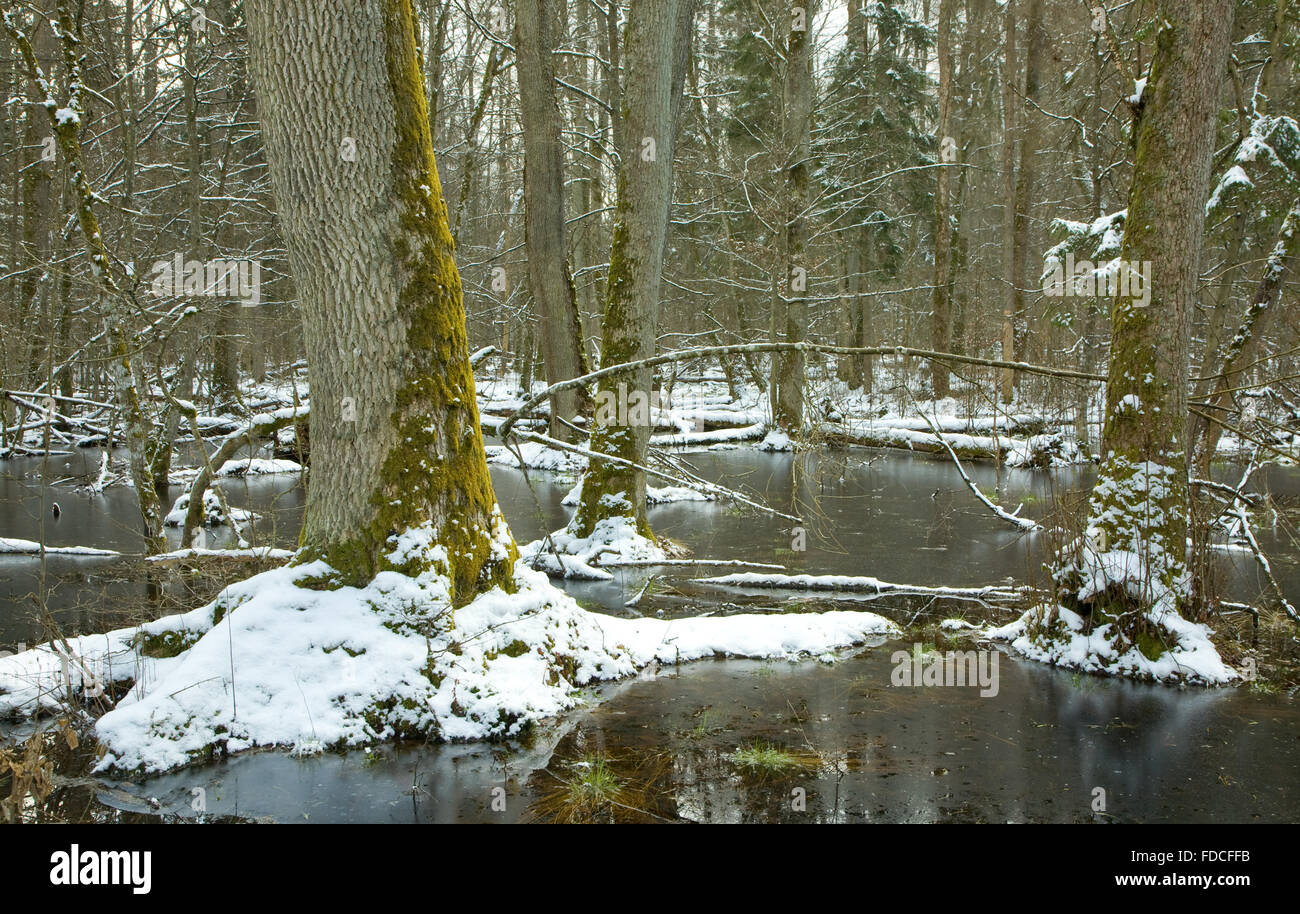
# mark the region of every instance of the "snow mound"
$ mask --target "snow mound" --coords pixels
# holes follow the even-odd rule
[[[206,526],[220,526],[227,522],[217,494],[210,488],[204,490],[203,500],[202,523]],[[190,494],[186,492],[177,498],[164,520],[165,526],[178,527],[184,525],[190,502]],[[230,510],[231,518],[236,524],[243,524],[257,518],[253,512],[232,506]]]
[[[519,454],[528,468],[567,473],[579,473],[585,470],[587,465],[587,457],[563,450],[549,447],[542,443],[526,441],[518,444]],[[488,463],[516,468],[521,466],[513,448],[499,445],[494,445],[486,448]]]
[[[496,588],[449,614],[447,580],[432,570],[415,578],[386,570],[364,588],[315,589],[304,585],[331,572],[322,562],[273,569],[230,587],[209,606],[132,629],[72,640],[73,670],[49,645],[0,660],[0,712],[26,712],[56,704],[56,697],[96,681],[77,673],[81,667],[111,669],[103,678],[133,685],[116,707],[97,721],[97,736],[106,751],[99,770],[162,771],[205,759],[217,752],[235,752],[259,746],[284,746],[303,754],[333,747],[359,747],[394,738],[481,739],[516,735],[534,721],[554,716],[579,703],[578,686],[632,675],[650,662],[672,663],[716,656],[801,659],[899,634],[893,623],[870,612],[743,615],[682,620],[620,619],[587,612],[521,561],[514,568],[514,594]]]
[[[1040,605],[1029,610],[1011,624],[984,630],[983,636],[989,640],[1009,642],[1012,649],[1028,659],[1083,672],[1129,677],[1133,679],[1213,685],[1225,684],[1239,678],[1239,674],[1223,662],[1210,638],[1211,632],[1206,625],[1190,622],[1171,610],[1160,613],[1155,620],[1163,635],[1164,649],[1153,660],[1136,644],[1124,644],[1111,623],[1095,626],[1089,633],[1084,617],[1062,606]]]
[[[216,472],[216,476],[222,478],[240,478],[248,476],[294,474],[302,472],[303,466],[294,460],[248,457],[250,458],[238,458],[226,461]]]
[[[770,452],[786,452],[795,450],[793,442],[787,433],[779,429],[771,429],[757,446],[758,450]]]
[[[91,556],[115,556],[121,554],[116,551],[82,546],[54,546],[44,545],[38,542],[17,538],[0,537],[0,555],[16,554],[21,555],[39,555],[42,551],[48,554]]]
[[[648,505],[658,505],[689,501],[702,502],[717,500],[717,496],[684,486],[655,487],[646,485],[646,500]],[[562,500],[562,504],[569,507],[575,507],[580,503],[583,483],[581,477]]]
[[[257,547],[218,549],[196,547],[178,549],[146,557],[146,561],[155,562],[182,559],[209,558],[251,558],[271,560],[286,560],[292,558],[294,554],[291,550],[269,547]]]
[[[591,579],[607,579],[608,575],[596,569],[597,565],[615,565],[621,562],[651,562],[664,560],[669,557],[663,548],[637,531],[634,523],[629,517],[617,516],[599,520],[589,537],[579,537],[568,528],[554,532],[547,538],[531,542],[520,548],[520,556],[531,565],[538,559],[537,567],[551,567],[543,564],[546,554],[563,556],[564,568],[574,568],[576,573],[563,572],[566,577],[582,576],[592,571]]]

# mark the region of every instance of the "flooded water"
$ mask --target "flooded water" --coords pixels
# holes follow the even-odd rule
[[[1300,720],[1293,698],[1238,689],[1179,689],[1078,676],[1001,654],[998,695],[982,699],[977,688],[893,687],[893,652],[910,648],[910,641],[876,644],[826,664],[719,660],[684,665],[592,690],[584,707],[536,730],[526,743],[382,747],[376,751],[297,759],[281,752],[261,752],[138,782],[102,780],[86,787],[107,810],[188,818],[202,805],[208,815],[279,821],[522,821],[555,818],[571,786],[594,762],[607,766],[621,793],[613,817],[650,821],[1293,821],[1300,816]],[[805,517],[806,551],[794,550],[790,522],[715,503],[684,502],[650,509],[653,529],[686,545],[698,559],[778,562],[792,573],[853,574],[912,584],[1041,583],[1042,534],[1023,535],[989,516],[944,461],[857,450],[806,458],[728,450],[687,455],[699,475],[754,494]],[[0,464],[0,536],[138,552],[132,492],[116,488],[92,500],[71,488],[99,470],[97,452]],[[0,646],[39,636],[32,594],[43,594],[52,614],[71,632],[99,627],[116,604],[139,604],[146,588],[123,559],[80,558],[0,556]],[[805,595],[775,593],[744,598],[689,580],[733,569],[625,569],[611,582],[565,584],[584,606],[622,615],[651,610],[625,606],[653,573],[659,580],[651,606],[665,616],[780,609]],[[519,541],[562,526],[569,512],[559,503],[574,481],[540,473],[493,468],[498,499]],[[257,543],[294,545],[304,496],[295,476],[223,482],[232,503],[262,515],[249,537]],[[974,482],[1029,517],[1044,518],[1056,500],[1087,489],[1091,471],[1008,471],[972,464]],[[1300,597],[1295,531],[1261,513],[1257,532],[1285,589]],[[1236,599],[1254,599],[1263,586],[1250,556],[1223,555],[1226,588]],[[962,606],[926,607],[911,599],[850,602],[906,623],[924,608],[936,621]],[[1274,467],[1260,473],[1255,486],[1286,504],[1300,498],[1300,472]],[[756,747],[780,750],[789,764],[783,771],[754,772],[736,752]],[[60,519],[50,517],[50,501],[60,502]]]

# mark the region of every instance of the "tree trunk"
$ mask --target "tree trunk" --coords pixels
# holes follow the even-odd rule
[[[312,390],[312,464],[300,559],[322,558],[338,572],[339,583],[362,584],[384,569],[412,575],[435,569],[451,579],[453,604],[461,606],[492,585],[509,585],[515,550],[496,505],[484,455],[467,341],[461,284],[432,146],[423,74],[410,0],[345,0],[326,6],[311,0],[266,0],[248,5],[250,56],[274,193],[300,300]],[[399,535],[424,528],[431,531],[419,548],[393,552]],[[352,139],[356,155],[342,155],[345,139]]]
[[[607,367],[652,356],[655,348],[663,258],[671,198],[675,126],[672,119],[675,88],[684,78],[682,46],[689,38],[695,0],[640,0],[630,8],[624,47],[627,80],[622,94],[621,145],[606,301],[602,324],[601,365]],[[632,396],[652,397],[652,372],[645,367],[601,379],[596,393],[597,412],[591,442],[592,450],[643,464],[651,428],[648,414],[642,420],[629,409],[618,409],[620,399],[630,406]],[[642,471],[605,461],[593,460],[584,478],[582,498],[571,525],[579,536],[588,536],[603,518],[628,517],[643,535],[651,535],[645,515],[645,477]],[[602,410],[602,404],[612,404],[615,408]]]
[[[574,285],[567,258],[560,110],[556,98],[551,33],[556,11],[548,0],[520,0],[516,5],[515,35],[521,115],[524,134],[524,185],[525,231],[530,287],[539,318],[547,384],[552,384],[588,373]],[[588,398],[584,389],[578,388],[557,393],[551,400],[550,435],[569,442],[574,436],[573,419],[588,410]]]
[[[936,138],[940,166],[937,171],[935,203],[934,246],[934,277],[932,293],[932,349],[941,352],[950,351],[952,338],[952,311],[949,276],[951,265],[950,193],[951,171],[949,159],[957,148],[955,138],[951,137],[952,77],[951,33],[954,0],[941,0],[937,35],[939,114]],[[949,365],[937,361],[932,364],[932,388],[935,399],[947,397],[950,391]]]
[[[1271,315],[1277,311],[1285,279],[1300,246],[1300,199],[1296,200],[1283,222],[1276,245],[1266,262],[1263,275],[1234,335],[1225,348],[1216,374],[1210,376],[1198,386],[1197,395],[1205,404],[1197,409],[1204,415],[1191,416],[1189,437],[1195,475],[1201,478],[1209,478],[1210,465],[1222,433],[1222,426],[1205,417],[1224,418],[1230,414],[1236,388],[1244,382],[1243,369],[1250,362]]]
[[[808,175],[811,155],[810,135],[814,88],[813,84],[811,27],[816,10],[816,0],[809,0],[802,7],[803,17],[793,16],[787,42],[783,114],[783,128],[786,159],[784,199],[786,212],[784,246],[785,259],[784,296],[778,340],[795,344],[805,340],[808,327],[807,211],[809,203]],[[805,356],[801,350],[778,354],[772,394],[773,420],[777,427],[796,433],[802,430],[804,406]]]
[[[1043,22],[1043,0],[1028,0],[1026,23],[1024,123],[1019,126],[1019,162],[1014,200],[1013,258],[1013,322],[1014,356],[1008,357],[1020,361],[1029,361],[1027,347],[1029,331],[1024,291],[1029,287],[1028,264],[1031,197],[1037,184],[1035,138],[1028,122],[1040,94],[1043,58],[1047,37]]]
[[[1017,73],[1016,26],[1016,0],[1007,0],[1004,15],[1004,66],[1002,84],[1003,136],[1001,159],[1003,184],[1003,302],[1001,352],[1002,361],[1015,360],[1015,320],[1017,301],[1016,284],[1017,274],[1015,260],[1015,220],[1016,198],[1015,155],[1017,135],[1017,96],[1015,89]],[[1013,400],[1016,375],[1013,369],[1004,369],[1000,375],[1000,394],[1003,404],[1009,404]]]
[[[1138,128],[1136,162],[1120,259],[1131,268],[1150,265],[1149,302],[1144,308],[1136,297],[1115,297],[1112,308],[1112,339],[1102,452],[1106,455],[1090,500],[1089,537],[1099,552],[1137,555],[1143,575],[1141,604],[1150,607],[1170,595],[1181,608],[1190,592],[1186,564],[1188,498],[1186,440],[1190,325],[1197,292],[1219,89],[1227,61],[1234,9],[1233,0],[1206,0],[1192,5],[1179,0],[1161,0],[1156,19],[1162,24]]]

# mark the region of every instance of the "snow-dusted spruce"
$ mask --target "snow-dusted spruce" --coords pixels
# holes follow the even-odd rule
[[[1204,208],[1208,193],[1218,82],[1227,58],[1233,10],[1232,0],[1211,0],[1193,5],[1165,0],[1159,4],[1157,46],[1138,124],[1136,162],[1120,255],[1125,264],[1150,264],[1150,301],[1117,295],[1112,310],[1112,339],[1104,432],[1104,459],[1091,495],[1086,533],[1063,552],[1055,573],[1058,605],[1040,605],[1003,632],[1025,655],[1066,666],[1143,677],[1220,682],[1232,676],[1219,660],[1205,628],[1186,620],[1181,613],[1198,611],[1186,558],[1189,501],[1185,427],[1191,320],[1198,287]]]

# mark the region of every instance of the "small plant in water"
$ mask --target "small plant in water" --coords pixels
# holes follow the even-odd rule
[[[622,805],[619,798],[623,789],[622,780],[602,755],[589,754],[570,765],[572,775],[561,779],[560,788],[542,799],[537,805],[537,811],[555,822],[573,824],[611,821],[613,807]]]
[[[603,804],[613,799],[618,791],[621,782],[602,756],[586,756],[583,761],[574,764],[577,776],[568,782],[570,796],[578,803]]]
[[[731,756],[731,761],[744,774],[761,778],[781,775],[802,767],[802,761],[795,755],[778,747],[762,743],[756,743],[751,746],[738,748]]]
[[[688,734],[689,738],[693,740],[701,740],[707,737],[711,733],[724,729],[714,723],[714,715],[709,709],[705,709],[697,714],[697,722],[695,726]]]

